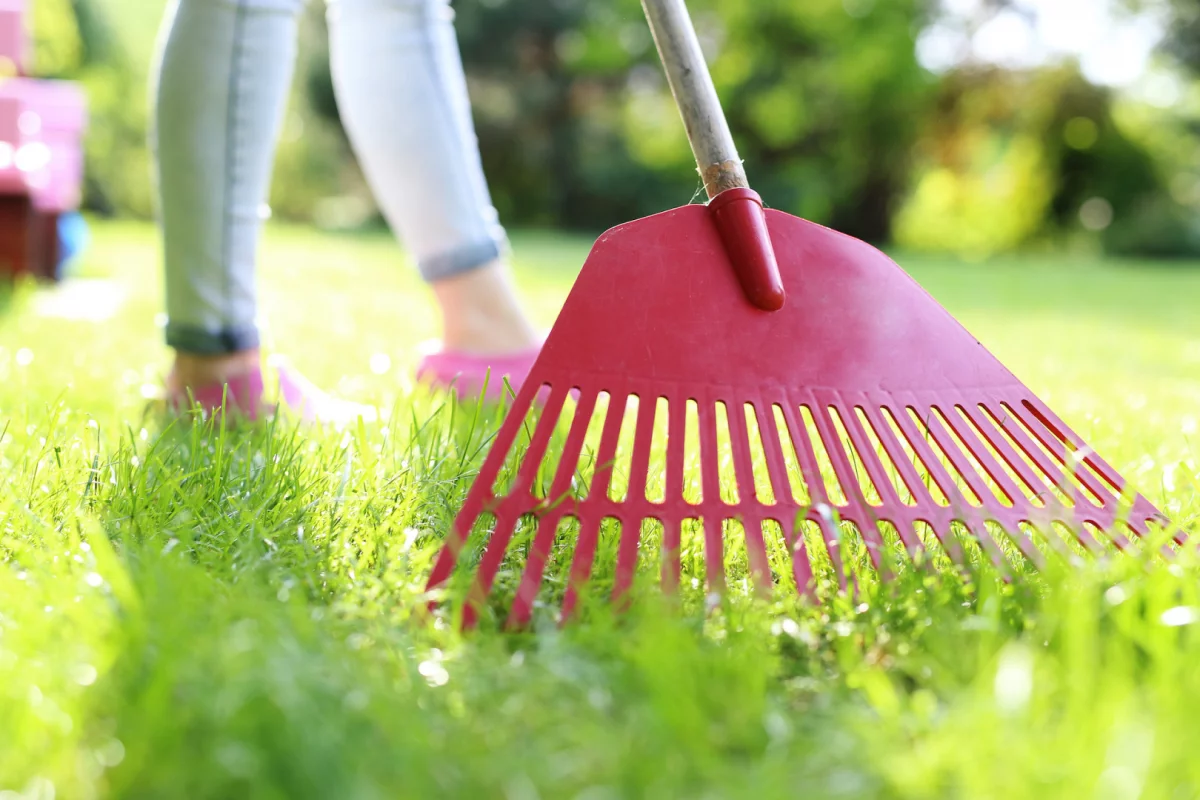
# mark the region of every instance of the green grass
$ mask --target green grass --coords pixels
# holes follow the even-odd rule
[[[985,566],[963,574],[907,570],[893,584],[866,583],[858,596],[828,595],[819,607],[786,596],[755,602],[737,582],[724,603],[673,608],[648,595],[621,619],[593,606],[582,623],[559,631],[544,612],[531,633],[459,636],[445,620],[425,624],[414,617],[432,558],[499,420],[491,414],[477,426],[408,386],[417,344],[436,330],[428,298],[389,239],[274,229],[265,243],[263,287],[271,344],[285,343],[298,366],[331,389],[390,409],[384,422],[345,431],[298,430],[281,422],[226,434],[199,426],[169,429],[147,407],[167,360],[155,322],[161,291],[151,230],[104,224],[85,265],[90,310],[120,300],[110,321],[63,318],[79,304],[25,286],[0,301],[0,797],[505,797],[1011,797],[1189,798],[1200,794],[1200,564],[1186,555],[1170,566],[1132,558],[1069,566],[1053,561],[1044,574],[1007,584]],[[1150,499],[1183,524],[1199,516],[1200,269],[1026,257],[978,268],[904,257],[900,262]],[[591,242],[529,234],[516,240],[522,280],[541,324],[548,326]],[[684,597],[702,601],[702,563],[686,558]]]

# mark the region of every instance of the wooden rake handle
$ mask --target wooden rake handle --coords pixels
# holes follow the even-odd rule
[[[786,297],[770,236],[761,198],[751,189],[709,72],[684,0],[642,0],[642,4],[679,110],[710,202],[708,207],[734,271],[748,301],[762,311],[773,312],[783,307]]]
[[[680,113],[709,199],[713,199],[723,191],[734,188],[749,188],[749,183],[705,61],[696,33],[684,0],[642,0],[642,5]]]

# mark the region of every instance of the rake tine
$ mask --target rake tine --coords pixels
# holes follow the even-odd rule
[[[852,407],[848,412],[838,412],[848,436],[880,498],[884,507],[898,507],[902,504],[894,486],[878,454],[870,442],[859,418],[853,411],[862,405]],[[868,525],[864,524],[859,525],[860,532],[876,567],[883,578],[892,572],[884,562],[884,549],[886,545],[878,528],[879,520],[865,503],[864,496],[864,513],[870,517],[872,524]],[[908,550],[909,544],[901,534],[901,539]]]
[[[533,482],[550,438],[557,424],[569,386],[560,384],[553,389],[547,406],[538,420],[529,448],[526,452],[515,482],[508,496],[531,495]],[[487,597],[503,559],[512,531],[512,526],[498,543],[496,534],[491,540],[479,567],[477,583],[481,590],[483,599]]]
[[[911,417],[904,411],[892,415],[894,419],[912,448],[944,495],[951,502],[950,511],[954,512],[955,500],[959,501],[959,515],[966,514],[971,507],[966,498],[917,429]],[[943,531],[938,525],[926,520],[949,557],[957,563],[962,563],[963,555],[960,547],[949,530]]]
[[[1133,513],[1137,503],[1132,506],[1121,504],[1118,508],[1111,521],[1111,525],[1107,527],[1099,520],[1092,518],[1084,518],[1083,522],[1089,522],[1096,526],[1107,540],[1111,542],[1122,552],[1134,551],[1136,547],[1131,539],[1118,530],[1118,526],[1122,524],[1127,528],[1130,534],[1141,542],[1148,534],[1147,523],[1154,521],[1162,521],[1162,519],[1149,515],[1140,518]]]
[[[1025,433],[1007,401],[999,401],[999,410],[983,402],[978,405],[984,419],[988,420],[990,426],[980,426],[987,430],[993,427],[1000,433],[994,440],[1004,445],[1003,452],[1013,454],[1005,457],[1012,459],[1015,469],[1019,464],[1024,466],[1018,470],[1026,484],[1031,483],[1034,488],[1042,487],[1041,491],[1049,491],[1050,487],[1045,486],[1048,480],[1064,493],[1069,495],[1067,488],[1055,475],[1057,469],[1047,473],[1044,460],[1034,459],[1031,448],[1036,451],[1031,440]],[[1021,452],[1019,454],[1007,441],[1006,436],[1011,438]],[[989,435],[988,440],[994,441]],[[971,417],[978,423],[978,419]]]
[[[621,535],[618,550],[618,557],[612,595],[612,602],[619,607],[622,599],[632,586],[637,566],[638,552],[642,534],[642,525],[637,522],[629,523],[622,521]]]
[[[949,558],[955,563],[960,565],[966,563],[965,555],[960,545],[954,536],[950,527],[954,520],[950,520],[944,529],[940,526],[932,523],[928,523],[936,538],[941,544]]]
[[[989,477],[994,481],[1012,505],[1030,502],[1025,494],[1012,480],[1001,464],[997,462],[975,430],[983,430],[962,405],[956,405],[956,409],[962,413],[962,417],[949,413],[944,413],[942,421],[946,422],[952,431],[956,434]],[[987,437],[985,430],[984,435],[990,444],[993,437]],[[997,453],[1001,451],[993,446]]]
[[[556,537],[558,528],[562,517],[555,514],[548,514],[540,518],[537,530],[522,577],[522,581],[516,595],[505,626],[511,629],[523,627],[530,621],[534,603],[543,580],[545,568]]]
[[[891,458],[918,506],[927,504],[938,505],[924,480],[917,471],[901,443],[896,437],[891,427],[883,417],[878,408],[872,406],[864,410],[883,446]],[[928,459],[923,451],[910,444],[914,453],[929,470],[931,476],[945,497],[951,497],[946,493],[940,478],[934,475],[928,464]],[[900,423],[901,414],[892,413],[891,418],[895,420],[907,440],[909,439],[908,430]]]
[[[568,585],[562,609],[562,619],[564,623],[574,615],[580,591],[591,576],[602,518],[598,515],[589,515],[585,520],[581,520],[581,528],[572,563]]]
[[[560,418],[569,387],[560,383],[553,388],[546,405],[538,421],[514,483],[510,491],[512,495],[533,491],[533,485],[550,439]]]
[[[1040,427],[1048,433],[1050,437],[1043,437],[1037,427],[1023,417],[1019,417],[1046,446],[1065,469],[1070,460],[1076,462],[1073,474],[1096,496],[1102,498],[1106,495],[1120,495],[1124,490],[1125,483],[1099,455],[1076,435],[1049,409],[1042,404],[1025,401],[1023,405]],[[1105,483],[1098,483],[1090,470],[1081,469],[1085,465],[1096,472]],[[1064,443],[1072,442],[1071,449],[1076,452],[1068,454]],[[1087,451],[1082,456],[1078,451]]]
[[[1072,543],[1083,547],[1086,555],[1092,557],[1103,555],[1104,550],[1092,541],[1083,538],[1074,523],[1074,519],[1067,520],[1060,517],[1051,520],[1048,524],[1048,534],[1057,541],[1062,542],[1063,549],[1067,551],[1069,560],[1077,563],[1080,559],[1079,554],[1070,547]]]
[[[753,494],[757,500],[757,492],[753,474],[753,463],[750,451],[749,434],[744,408],[733,409],[727,402],[726,406],[735,476],[739,486],[739,498],[744,502],[749,502],[746,495]],[[749,564],[759,592],[769,597],[772,581],[761,520],[743,520]]]
[[[999,428],[995,418],[987,407],[983,407],[984,413],[978,417],[972,410],[960,405],[959,409],[982,434],[985,440],[996,450],[1000,457],[1017,475],[1027,489],[1029,494],[1041,498],[1046,506],[1062,504],[1025,460],[1011,447]]]
[[[795,409],[800,404],[789,402],[781,406],[784,417],[802,475],[809,493],[810,500],[814,508],[825,507],[832,508],[832,503],[829,499],[811,441],[805,426],[798,421]]]
[[[709,402],[701,402],[697,398],[697,425],[699,440],[702,496],[705,503],[715,503],[721,496],[721,492],[715,409],[715,405]]]
[[[653,399],[649,402],[639,399],[633,446],[632,450],[630,474],[628,488],[628,497],[632,500],[640,501],[646,499],[647,482],[656,410]]]
[[[777,505],[786,505],[793,496],[787,468],[783,455],[783,449],[773,414],[770,409],[770,405],[761,400],[753,405],[765,459],[768,467],[768,474],[776,500]]]
[[[450,577],[470,533],[471,526],[489,502],[495,500],[492,490],[496,477],[506,458],[519,432],[530,407],[541,386],[528,381],[522,388],[499,431],[478,475],[472,484],[461,510],[447,536],[427,582],[426,591],[439,587]],[[436,607],[436,601],[430,604],[430,610]]]
[[[1141,541],[1147,539],[1150,533],[1148,523],[1153,521],[1162,523],[1159,519],[1149,518],[1144,521],[1130,518],[1126,523],[1137,537]],[[1159,547],[1159,554],[1169,561],[1175,557],[1175,553],[1171,548],[1169,543],[1165,543]],[[1181,547],[1187,544],[1187,537],[1181,532],[1171,539]]]
[[[1029,501],[983,444],[975,432],[976,423],[958,419],[952,414],[939,415],[939,422],[948,426],[960,439],[985,472],[997,485],[1014,508],[1017,504],[1030,505]],[[980,519],[974,517],[963,523],[972,537],[977,540],[989,554],[993,563],[1008,579],[1011,575],[1011,567],[999,545]],[[993,521],[1000,525],[999,515],[994,512],[985,513]],[[986,510],[992,495],[989,490],[989,497],[980,496]],[[966,414],[965,409],[959,404],[956,408]]]
[[[597,463],[588,494],[582,505],[599,509],[607,500],[619,435],[628,403],[628,392],[612,392],[597,453]],[[563,614],[564,622],[574,611],[579,592],[592,574],[601,520],[598,512],[587,515],[588,522],[583,524],[572,564],[568,589],[564,603]]]
[[[908,406],[893,414],[892,418],[900,429],[912,449],[917,455],[929,474],[947,499],[953,511],[973,507],[955,481],[949,473],[908,412],[916,408]]]
[[[988,555],[993,565],[1001,574],[1006,581],[1011,578],[1011,567],[1003,551],[983,521],[977,517],[962,523],[969,535],[979,543],[981,547]]]
[[[668,428],[664,485],[664,497],[667,502],[684,499],[685,471],[685,456],[684,447],[686,431],[686,400],[676,403],[668,399]]]
[[[489,540],[463,610],[463,629],[471,629],[477,624],[479,612],[490,594],[493,581],[506,552],[518,518],[515,514],[497,513],[496,524],[493,534]]]
[[[863,411],[882,446],[899,472],[901,478],[914,499],[920,498],[920,503],[936,504],[933,497],[890,427],[882,417],[876,406],[863,406]],[[915,560],[925,551],[924,545],[915,534],[910,525],[898,523],[893,520],[893,524],[910,557]]]
[[[1154,522],[1166,526],[1170,524],[1166,517],[1152,507],[1144,497],[1136,495],[1130,498],[1125,494],[1128,487],[1127,482],[1094,450],[1088,447],[1088,454],[1081,461],[1095,471],[1117,496],[1122,505],[1129,498],[1128,518],[1124,521],[1139,539],[1148,535],[1147,523]],[[1069,440],[1073,435],[1069,428],[1047,407],[1035,398],[1035,402],[1028,402],[1024,404],[1041,424],[1063,440]],[[1184,545],[1189,537],[1180,529],[1172,539],[1178,545]],[[1167,557],[1174,557],[1174,552],[1165,544],[1162,551]],[[1122,541],[1128,545],[1130,540],[1122,538],[1121,542],[1114,539],[1118,547],[1122,547]],[[1079,479],[1092,477],[1085,473]],[[1097,522],[1098,527],[1104,527]]]
[[[1045,453],[1025,432],[1023,421],[1019,418],[1008,403],[1002,403],[1006,416],[1001,419],[995,419],[996,423],[1008,434],[1022,451],[1059,490],[1072,504],[1077,510],[1084,501],[1081,493],[1072,481],[1067,476],[1065,468],[1058,468],[1046,458]],[[1066,463],[1060,459],[1060,463]]]
[[[702,488],[704,500],[709,503],[717,503],[721,497],[715,407],[714,403],[697,401],[697,406],[701,461]],[[710,592],[720,593],[725,589],[722,520],[709,513],[702,518],[707,583]]]
[[[805,520],[803,514],[798,514],[790,526],[781,526],[785,532],[785,539],[787,543],[797,591],[800,595],[817,599],[815,577],[802,527]]]
[[[753,470],[753,463],[750,451],[749,435],[744,408],[739,405],[726,402],[726,410],[731,454],[738,491],[738,497],[741,502],[749,503],[751,497],[757,499]]]
[[[678,590],[681,576],[681,531],[682,521],[672,516],[663,520],[663,536],[661,574],[662,587],[664,592],[670,594]]]
[[[1076,555],[1065,542],[1060,539],[1050,522],[1039,524],[1032,520],[1021,520],[1026,524],[1038,531],[1053,555],[1061,559],[1066,563],[1070,563],[1076,560]]]
[[[781,439],[774,415],[769,409],[776,404],[763,402],[754,404],[755,411],[769,473],[778,506],[788,505],[788,499],[794,500]],[[797,592],[802,595],[815,598],[815,577],[803,535],[803,525],[807,518],[808,509],[801,509],[787,525],[779,522],[787,545]],[[787,403],[779,403],[779,407],[784,417],[784,424],[791,428],[792,424],[787,417]],[[817,496],[810,487],[810,498]],[[789,438],[795,441],[789,430]],[[804,463],[798,457],[798,464]]]
[[[725,586],[723,535],[723,521],[710,515],[702,518],[701,523],[704,530],[704,543],[706,580],[710,593],[718,594],[724,592]]]
[[[834,426],[827,404],[814,402],[810,407],[814,424],[835,472],[836,478],[843,489],[843,493],[850,504],[864,507],[868,505],[861,485],[846,454],[843,443]]]
[[[565,500],[569,493],[598,395],[589,391],[579,402],[554,476],[545,502],[552,507]]]
[[[973,465],[969,463],[968,457],[953,439],[952,429],[948,424],[940,408],[931,407],[929,414],[923,420],[926,428],[938,446],[947,457],[955,469],[959,473],[985,509],[998,502],[990,488]]]
[[[997,522],[1003,529],[1009,540],[1015,544],[1025,558],[1039,571],[1044,570],[1045,566],[1045,557],[1033,542],[1031,537],[1022,530],[1018,521],[1010,525]]]
[[[866,518],[864,522],[855,523],[874,567],[878,574],[883,575],[889,571],[886,561],[885,549],[886,545],[878,528],[878,521],[872,516]]]
[[[871,535],[878,543],[880,550],[880,565],[876,570],[881,583],[892,581],[896,577],[895,564],[901,558],[894,553],[894,549],[883,536],[882,523],[890,523],[889,519],[876,518],[872,519],[870,526]],[[867,539],[865,528],[860,525],[859,530],[863,530],[863,540]],[[908,552],[908,548],[905,544],[905,553],[911,560],[912,554]]]
[[[684,485],[685,455],[684,446],[686,431],[686,397],[677,402],[668,399],[668,427],[664,487],[665,502],[684,501]],[[678,590],[681,578],[681,539],[682,517],[672,514],[663,518],[663,534],[661,576],[662,589],[666,593],[673,593]]]
[[[1082,546],[1095,556],[1101,557],[1108,554],[1103,545],[1079,519],[1071,520],[1059,520],[1060,524],[1069,531]],[[1114,516],[1112,528],[1108,536],[1109,540],[1121,551],[1131,546],[1129,540],[1122,534],[1115,531],[1115,527],[1118,523]]]
[[[765,598],[770,596],[773,584],[763,529],[764,522],[761,520],[743,521],[749,565],[754,578],[757,593]]]
[[[1081,526],[1087,528],[1081,524],[1088,521],[1093,524],[1103,533],[1104,537],[1122,552],[1135,551],[1135,546],[1132,540],[1118,529],[1121,524],[1125,525],[1134,536],[1141,540],[1147,535],[1148,531],[1143,522],[1140,526],[1133,512],[1136,502],[1133,507],[1121,503],[1106,524],[1103,520],[1085,516],[1080,522]],[[1088,529],[1086,534],[1095,541],[1097,537]],[[1164,545],[1163,553],[1171,553],[1170,548]],[[1149,517],[1144,521],[1151,521],[1154,517]],[[1104,543],[1099,543],[1102,548]],[[1122,514],[1123,509],[1126,513]]]
[[[844,591],[847,587],[847,572],[841,554],[841,543],[842,537],[839,523],[832,516],[832,507],[827,505],[817,511],[816,522],[821,533],[823,543],[838,579],[839,588]]]
[[[615,457],[620,430],[628,404],[629,394],[613,392],[610,396],[610,404],[608,408],[597,453],[595,469],[585,503],[604,502],[607,497],[614,468]]]
[[[651,446],[655,419],[655,403],[639,399],[628,490],[628,499],[638,501],[645,499]],[[638,558],[638,549],[641,537],[641,524],[626,524],[623,520],[612,598],[614,602],[619,601],[632,585]]]
[[[911,524],[906,521],[897,522],[891,521],[908,554],[910,560],[915,563],[922,559],[926,554],[926,549],[924,544],[916,534]]]
[[[867,437],[857,414],[853,413],[855,409],[865,410],[861,404],[853,407],[846,413],[838,413],[850,439],[868,475],[880,496],[884,506],[901,506],[900,498],[877,453]]]
[[[463,547],[468,539],[472,528],[478,519],[477,515],[469,516],[465,513],[460,513],[455,518],[445,540],[445,545],[436,560],[427,584],[427,592],[444,584],[450,577]],[[428,611],[432,613],[436,608],[439,602],[435,599],[429,599],[426,605]]]
[[[522,583],[509,616],[509,623],[520,627],[528,622],[537,593],[540,588],[561,517],[549,513],[541,519],[522,578]],[[552,509],[568,497],[569,491],[597,399],[597,393],[589,392],[580,399],[545,503]],[[547,519],[554,519],[554,524],[546,530]],[[520,608],[527,601],[528,608]]]
[[[861,484],[854,472],[843,443],[834,426],[827,404],[814,403],[810,410],[819,435],[823,441],[838,480],[851,506],[857,506],[861,517],[867,517],[869,505]],[[881,555],[879,548],[882,542],[876,530],[874,537],[869,537],[861,524],[855,523],[867,549],[869,557],[876,570],[881,570]]]

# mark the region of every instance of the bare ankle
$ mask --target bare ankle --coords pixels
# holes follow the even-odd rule
[[[510,353],[529,349],[538,343],[537,333],[523,311],[504,262],[496,261],[484,267],[434,283],[432,287],[441,309],[443,320],[443,345],[447,349],[482,355]]]
[[[174,388],[181,389],[225,382],[260,366],[261,355],[258,349],[222,354],[202,355],[177,351],[170,380]]]

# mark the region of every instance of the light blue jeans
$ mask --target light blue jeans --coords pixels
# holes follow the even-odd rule
[[[168,344],[181,351],[203,354],[234,352],[258,347],[255,259],[275,153],[296,60],[298,21],[307,0],[172,0],[163,22],[152,89],[154,108],[151,129],[164,248]],[[385,218],[413,255],[424,280],[433,281],[480,267],[498,258],[506,243],[482,170],[449,0],[327,0],[332,72],[340,114],[354,150]]]

